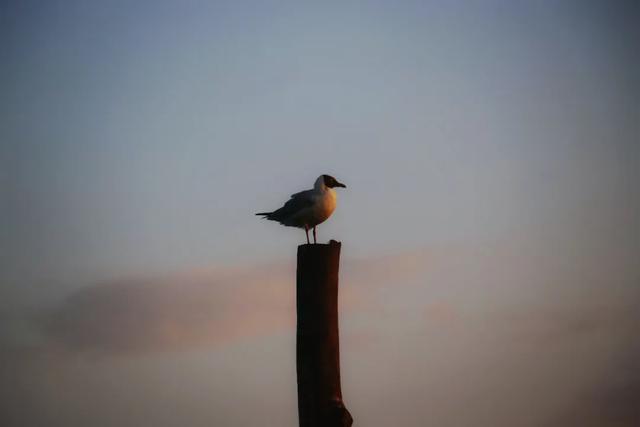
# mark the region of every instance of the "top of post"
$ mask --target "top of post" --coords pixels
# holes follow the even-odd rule
[[[341,246],[341,242],[336,241],[332,239],[327,243],[312,243],[302,244],[298,246],[299,252],[303,251],[307,252],[308,251],[316,251],[331,250],[331,249],[335,250],[339,250]]]
[[[303,244],[299,245],[299,248],[306,247],[319,247],[336,246],[340,246],[341,244],[342,243],[332,239],[327,243],[311,243]]]

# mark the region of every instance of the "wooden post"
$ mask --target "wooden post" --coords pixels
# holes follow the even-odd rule
[[[338,274],[341,243],[332,240],[327,244],[307,244],[298,246],[297,263],[297,370],[299,427],[350,427],[353,422],[351,415],[343,404],[340,379],[338,320]]]

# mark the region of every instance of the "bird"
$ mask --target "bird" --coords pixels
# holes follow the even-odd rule
[[[314,188],[293,194],[287,202],[280,208],[271,212],[260,212],[255,214],[266,219],[276,221],[283,225],[305,229],[307,244],[309,244],[309,229],[313,229],[313,234],[314,244],[317,243],[316,230],[316,226],[329,218],[336,208],[337,196],[334,188],[338,187],[345,188],[347,186],[339,182],[333,177],[324,173],[318,177],[314,184]]]

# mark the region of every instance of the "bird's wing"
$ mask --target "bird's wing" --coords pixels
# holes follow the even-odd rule
[[[270,215],[270,219],[282,220],[296,213],[305,208],[310,207],[314,204],[313,190],[306,190],[292,195],[291,197],[282,207],[275,211]]]

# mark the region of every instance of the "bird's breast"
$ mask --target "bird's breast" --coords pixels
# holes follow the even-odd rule
[[[319,224],[329,218],[334,211],[336,207],[337,198],[334,190],[328,189],[319,196],[316,202],[314,211],[313,225]]]

